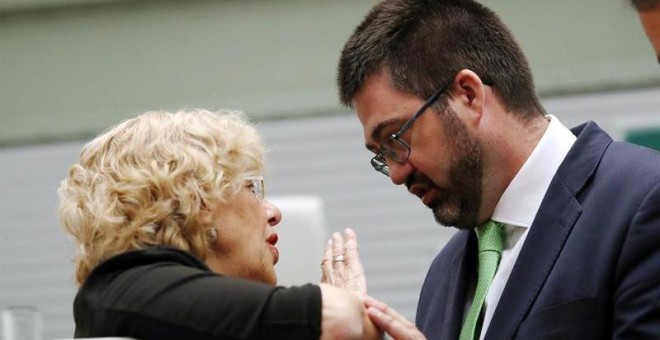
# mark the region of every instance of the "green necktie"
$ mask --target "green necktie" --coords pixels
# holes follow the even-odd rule
[[[478,282],[472,303],[460,333],[460,340],[473,340],[478,338],[477,323],[489,286],[496,272],[501,256],[503,245],[503,235],[504,231],[501,223],[490,220],[476,229],[479,236],[478,244],[479,250],[479,255]]]

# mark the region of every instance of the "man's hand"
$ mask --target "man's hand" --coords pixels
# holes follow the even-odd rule
[[[385,304],[370,297],[366,296],[362,298],[367,308],[367,312],[373,323],[386,333],[393,339],[398,340],[423,340],[427,338],[416,328],[414,324],[399,314],[393,309],[389,307]]]

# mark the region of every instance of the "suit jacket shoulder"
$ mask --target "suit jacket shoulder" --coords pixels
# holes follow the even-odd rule
[[[657,245],[660,235],[660,153],[649,149],[621,142],[615,142],[593,122],[574,129],[577,139],[554,177],[534,221],[493,316],[485,339],[541,338],[583,339],[588,338],[658,338],[660,334],[660,305],[656,302],[660,293],[660,249]]]
[[[497,306],[485,339],[538,339],[631,338],[660,338],[660,246],[660,153],[643,147],[614,141],[592,121],[572,130],[578,138],[551,182]],[[461,231],[450,241],[433,262],[423,286],[418,308],[417,325],[430,339],[456,339],[460,330],[470,276],[476,271],[476,237],[472,241],[470,233]]]

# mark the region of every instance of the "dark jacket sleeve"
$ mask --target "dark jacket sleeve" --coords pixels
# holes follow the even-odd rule
[[[117,275],[95,271],[81,288],[74,303],[74,311],[76,322],[76,337],[127,336],[144,340],[153,339],[281,339],[289,337],[299,339],[318,339],[320,335],[321,299],[319,286],[309,285],[291,288],[275,287],[252,281],[225,277],[208,271],[171,262],[161,262],[156,264],[143,265],[120,271]]]

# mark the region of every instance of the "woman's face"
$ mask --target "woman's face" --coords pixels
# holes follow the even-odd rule
[[[217,236],[206,261],[210,268],[214,271],[228,276],[249,279],[275,285],[277,281],[274,265],[278,262],[279,252],[275,245],[278,241],[278,237],[273,228],[281,219],[281,213],[279,209],[265,199],[260,199],[255,191],[254,182],[247,181],[238,193],[227,201],[219,203],[214,213],[214,225],[217,231]]]

